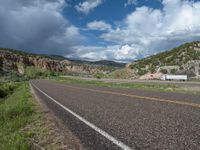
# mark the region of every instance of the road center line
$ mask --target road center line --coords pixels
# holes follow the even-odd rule
[[[151,101],[155,101],[169,103],[181,105],[190,106],[198,108],[200,108],[200,104],[187,102],[179,101],[175,100],[171,100],[158,98],[153,97],[141,96],[132,94],[128,94],[116,92],[109,91],[99,90],[92,89],[88,88],[76,87],[68,85],[61,85],[64,86],[72,88],[81,90],[85,90],[99,93],[110,94],[114,95],[123,96],[135,98],[143,99]]]
[[[123,143],[112,136],[110,135],[106,132],[96,126],[85,119],[74,112],[68,108],[63,105],[59,102],[50,96],[40,89],[34,84],[31,82],[30,82],[33,86],[34,87],[43,94],[55,103],[71,114],[77,118],[91,128],[102,135],[103,136],[110,141],[115,144],[123,150],[132,150],[131,148]]]

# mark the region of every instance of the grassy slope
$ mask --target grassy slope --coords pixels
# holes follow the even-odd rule
[[[33,113],[32,105],[33,105],[31,101],[30,100],[30,94],[28,91],[28,84],[23,84],[10,96],[8,98],[1,100],[0,107],[0,149],[4,150],[17,149],[28,149],[29,147],[28,141],[26,140],[28,135],[24,134],[25,133],[20,132],[20,129],[24,128],[27,124],[31,122]]]

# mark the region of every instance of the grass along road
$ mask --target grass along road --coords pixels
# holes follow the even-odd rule
[[[6,97],[0,99],[0,150],[17,150],[46,149],[76,149],[80,147],[74,136],[65,128],[65,133],[57,128],[62,126],[54,121],[60,122],[49,112],[50,111],[43,106],[38,100],[34,99],[30,91],[28,82],[24,82],[16,83],[12,82],[2,86],[1,90],[4,94],[6,90],[8,94]],[[12,92],[8,90],[8,87],[15,87],[15,89],[11,88]]]
[[[28,149],[29,145],[27,140],[28,134],[25,134],[20,131],[23,128],[29,123],[32,121],[33,115],[33,110],[32,108],[33,104],[30,100],[30,95],[28,91],[28,86],[27,84],[23,84],[18,88],[16,90],[13,94],[6,98],[1,100],[0,107],[0,149],[6,150],[13,149]]]
[[[197,86],[186,85],[188,86],[172,84],[168,83],[169,84],[153,83],[145,83],[131,82],[127,83],[119,82],[108,82],[100,80],[88,80],[69,77],[58,77],[53,79],[61,83],[77,84],[82,85],[89,85],[103,87],[123,88],[136,89],[152,90],[156,91],[169,92],[176,92],[185,93],[200,94],[200,86],[195,87]]]

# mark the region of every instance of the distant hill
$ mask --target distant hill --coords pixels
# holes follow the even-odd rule
[[[186,43],[178,47],[172,49],[146,58],[130,63],[126,65],[126,68],[129,69],[133,70],[136,76],[141,76],[149,73],[153,73],[174,74],[186,74],[193,77],[195,76],[199,76],[200,74],[200,41],[195,41],[197,42]]]
[[[125,67],[126,63],[120,63],[112,61],[107,60],[93,61],[78,60],[68,59],[69,60],[75,63],[93,65],[98,66],[102,66],[113,67],[120,68]]]

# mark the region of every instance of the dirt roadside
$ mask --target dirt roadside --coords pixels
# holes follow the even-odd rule
[[[32,134],[33,134],[29,140],[31,144],[31,149],[36,150],[47,150],[45,149],[52,150],[84,150],[78,138],[65,126],[64,125],[60,119],[56,117],[52,111],[47,107],[35,93],[31,85],[30,84],[30,89],[33,96],[34,105],[35,105],[34,111],[39,114],[37,118],[29,125],[23,130],[30,132]]]

